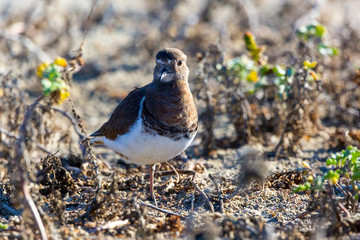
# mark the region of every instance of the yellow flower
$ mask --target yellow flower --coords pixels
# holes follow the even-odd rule
[[[258,80],[257,72],[254,70],[252,70],[247,77],[246,80],[252,82],[257,82]]]
[[[41,78],[43,75],[44,70],[50,65],[46,62],[42,62],[37,68],[36,74]]]
[[[338,177],[334,177],[336,176],[332,177],[331,176],[330,181],[334,184],[338,183]]]
[[[311,62],[307,60],[306,59],[303,63],[304,67],[304,69],[312,69],[316,67],[317,63],[316,61],[312,62]]]
[[[62,90],[64,89],[60,90],[59,99],[57,103],[60,105],[70,96],[70,93],[66,90]]]
[[[65,68],[67,65],[67,61],[63,58],[59,57],[54,60],[54,64],[55,64],[57,65]]]

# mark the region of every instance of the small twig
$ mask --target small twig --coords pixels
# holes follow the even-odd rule
[[[106,230],[117,228],[120,228],[126,226],[129,222],[129,220],[125,219],[127,220],[121,220],[110,222],[107,223],[101,226],[99,226],[95,228],[88,230],[89,233],[93,233],[101,231]]]
[[[195,211],[194,210],[194,206],[195,198],[194,194],[192,194],[191,199],[191,212]]]
[[[69,119],[73,126],[76,133],[80,139],[81,141],[85,139],[85,136],[82,134],[77,126],[77,123],[75,119],[68,113],[67,112],[60,109],[59,108],[51,107],[50,108],[46,106],[42,105],[38,106],[45,109],[50,109],[61,114],[65,117]]]
[[[334,184],[347,196],[350,195],[337,183]]]
[[[17,216],[21,214],[16,210],[4,203],[2,205],[1,203],[1,208],[3,208],[12,215],[13,215]]]
[[[240,191],[244,189],[242,186],[238,186],[236,190],[229,196],[226,197],[226,200],[229,200],[235,197],[236,195],[237,197],[237,195]]]
[[[348,218],[352,217],[351,216],[350,212],[344,207],[342,203],[339,202],[338,204],[339,208],[345,212]]]
[[[86,207],[86,211],[85,212],[80,218],[85,219],[89,217],[91,212],[93,211],[94,206],[97,206],[96,202],[97,198],[98,195],[101,189],[102,178],[99,169],[96,157],[92,154],[92,149],[89,142],[88,138],[84,138],[86,139],[83,141],[86,145],[84,146],[80,143],[83,154],[84,157],[88,157],[93,167],[97,181],[97,187],[95,195],[92,200],[90,204]],[[71,105],[74,118],[77,119],[77,125],[80,129],[82,133],[86,136],[86,132],[84,127],[80,119],[80,116],[76,113],[75,106],[72,101],[69,97],[69,101]]]
[[[17,229],[11,228],[8,228],[4,229],[0,229],[0,232],[5,232],[12,231],[16,232],[20,232],[22,231]],[[12,237],[14,237],[13,235]]]
[[[207,196],[199,187],[193,180],[192,182],[191,182],[195,189],[200,193],[207,203],[212,213],[213,211],[214,213],[214,207],[213,205]]]
[[[0,127],[0,133],[2,133],[6,135],[7,137],[15,139],[17,141],[19,141],[19,137],[12,133],[7,130]],[[37,143],[36,144],[36,148],[37,148],[42,151],[48,154],[53,154],[45,148],[46,147],[41,144]]]
[[[274,160],[276,161],[278,157],[278,155],[281,149],[284,139],[286,132],[287,134],[286,127],[286,126],[288,122],[286,120],[285,126],[281,134],[280,139],[274,151],[275,155],[274,156]]]
[[[312,212],[313,211],[306,210],[305,211],[299,214],[294,218],[296,219],[297,218],[302,219],[306,216]]]
[[[145,206],[146,206],[153,209],[161,212],[164,213],[177,216],[181,218],[181,219],[185,219],[187,218],[177,213],[172,212],[158,207],[153,205],[141,202],[138,203]]]
[[[159,172],[158,170],[155,174],[155,178],[156,177],[171,176],[176,174],[177,171],[179,175],[180,174],[184,174],[191,175],[195,176],[196,174],[196,172],[192,170],[183,170],[179,169],[175,171],[174,170],[168,171],[161,171]],[[148,179],[150,178],[150,174],[145,174],[144,179]]]
[[[41,61],[43,62],[47,62],[50,61],[51,58],[39,47],[29,38],[27,36],[18,34],[9,34],[5,32],[1,33],[0,34],[0,38],[4,38],[7,40],[9,40],[17,42],[24,46],[27,49],[33,54]]]
[[[14,158],[20,179],[19,183],[24,196],[25,203],[32,213],[41,236],[41,240],[48,240],[45,227],[43,223],[40,215],[35,203],[34,202],[27,186],[28,182],[28,178],[27,173],[28,169],[28,165],[30,162],[26,148],[25,144],[25,140],[26,128],[28,122],[32,115],[34,109],[43,98],[43,96],[41,96],[26,110],[23,121],[19,128],[19,137],[17,142],[16,140],[15,154]]]
[[[92,3],[91,8],[88,15],[86,22],[85,32],[84,30],[84,32],[82,41],[79,48],[80,52],[82,50],[85,40],[87,36],[90,25],[90,21],[92,16],[95,5],[97,0],[93,0]]]
[[[43,223],[40,215],[38,211],[37,207],[30,194],[27,184],[23,184],[22,187],[22,188],[24,195],[26,201],[34,216],[36,222],[38,226],[41,236],[42,240],[48,240],[45,227]]]
[[[274,151],[275,154],[274,159],[275,160],[277,160],[278,156],[279,153],[281,149],[285,138],[285,134],[289,132],[288,127],[288,126],[293,115],[298,109],[299,105],[297,104],[290,113],[287,114],[283,129],[282,133],[281,134],[280,139]]]
[[[167,162],[165,162],[175,173],[177,177],[177,181],[175,182],[179,183],[180,181],[180,177],[178,172],[175,168],[174,166]]]
[[[209,173],[209,177],[215,186],[216,189],[218,194],[219,202],[220,213],[223,213],[224,211],[223,202],[222,193],[220,188],[214,177],[210,174]]]

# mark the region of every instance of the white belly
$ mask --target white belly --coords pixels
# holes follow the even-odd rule
[[[112,150],[125,156],[124,160],[129,163],[133,163],[138,165],[153,164],[160,162],[164,162],[169,160],[180,154],[182,152],[190,145],[194,138],[195,134],[189,138],[181,138],[176,141],[170,138],[147,132],[144,129],[141,117],[139,116],[135,124],[130,128],[128,133],[124,135],[120,135],[114,140],[109,140],[104,137],[103,139],[104,145]]]

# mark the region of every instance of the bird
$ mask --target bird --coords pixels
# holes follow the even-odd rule
[[[194,139],[198,129],[198,114],[190,88],[188,80],[190,72],[186,62],[188,57],[180,50],[175,48],[166,48],[159,51],[156,55],[156,65],[153,72],[153,80],[148,84],[140,88],[136,88],[128,94],[116,108],[108,120],[98,130],[91,134],[89,138],[90,144],[103,145],[118,154],[127,163],[132,163],[138,165],[150,165],[150,199],[156,203],[156,199],[154,193],[154,178],[155,164],[165,162],[177,156],[188,148]]]

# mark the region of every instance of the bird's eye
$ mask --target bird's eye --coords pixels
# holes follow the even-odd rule
[[[177,66],[181,67],[180,66],[182,65],[183,61],[181,60],[180,59],[177,63]]]

